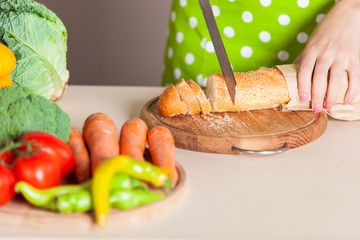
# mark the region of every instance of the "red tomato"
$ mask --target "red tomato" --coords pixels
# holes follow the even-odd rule
[[[59,185],[62,178],[61,171],[59,164],[55,158],[54,160],[52,155],[46,152],[40,150],[29,156],[18,156],[15,160],[13,164],[14,171],[18,181],[23,181],[27,182],[33,186],[38,188],[43,189]]]
[[[52,155],[52,158],[56,159],[60,164],[61,169],[62,177],[66,177],[73,171],[75,164],[73,153],[71,149],[66,142],[55,136],[51,134],[43,132],[29,132],[21,137],[20,141],[28,141],[33,140],[35,145],[38,145],[32,148],[34,149],[39,148],[44,151]],[[25,150],[27,149],[25,146]]]
[[[10,163],[14,160],[16,156],[14,152],[12,150],[8,150],[0,154],[0,162]]]
[[[4,205],[10,201],[11,201],[15,194],[14,189],[15,184],[16,182],[16,178],[14,172],[9,168],[5,166],[0,165],[0,206]]]

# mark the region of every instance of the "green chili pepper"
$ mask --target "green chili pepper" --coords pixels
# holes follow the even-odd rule
[[[92,210],[93,208],[92,198],[90,190],[84,189],[80,191],[75,193],[64,194],[59,196],[47,204],[43,206],[43,208],[48,209],[52,211],[56,211],[64,213],[75,212],[86,212]]]
[[[141,189],[145,191],[148,191],[148,188],[146,184],[126,174],[115,174],[111,179],[109,191],[116,190],[124,190]]]
[[[104,228],[107,220],[107,217],[110,206],[109,201],[109,196],[110,194],[109,187],[112,176],[118,173],[125,173],[129,175],[138,179],[146,181],[150,183],[154,186],[159,187],[167,186],[170,182],[168,174],[165,170],[158,167],[148,162],[141,162],[137,161],[125,156],[121,155],[102,162],[96,169],[93,176],[92,186],[91,186],[93,197],[95,214],[96,220],[100,227],[100,228]]]
[[[18,193],[22,193],[22,194],[26,200],[33,204],[33,205],[38,207],[42,207],[48,204],[52,201],[57,197],[61,195],[66,194],[76,193],[81,191],[87,188],[89,189],[89,182],[84,183],[86,184],[80,185],[74,185],[60,186],[42,190],[43,189],[38,189],[34,187],[26,182],[22,181],[16,183],[15,188],[15,192]]]
[[[164,197],[166,195],[162,193],[155,193],[136,190],[121,190],[119,191],[112,191],[110,194],[109,202],[112,207],[118,208],[124,210],[128,210],[133,208],[139,206],[151,203],[160,199]]]

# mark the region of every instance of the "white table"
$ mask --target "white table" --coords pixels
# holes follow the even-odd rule
[[[53,238],[68,238],[161,239],[314,239],[360,239],[360,159],[358,151],[360,150],[360,122],[349,122],[329,120],[327,131],[316,141],[307,145],[278,155],[257,157],[253,156],[226,155],[202,153],[176,149],[176,160],[184,167],[188,177],[188,188],[184,197],[171,209],[156,217],[113,229],[73,232],[65,230],[56,232],[22,229],[0,226],[0,239],[32,238],[36,239],[40,237]],[[94,112],[104,112],[114,119],[118,128],[129,118],[138,117],[142,106],[151,99],[161,94],[163,87],[70,86],[64,98],[57,103],[70,115],[74,127],[80,129],[86,117]]]

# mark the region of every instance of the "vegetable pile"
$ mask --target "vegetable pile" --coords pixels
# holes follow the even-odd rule
[[[51,102],[60,98],[64,92],[68,78],[68,72],[66,68],[67,36],[66,30],[60,19],[43,5],[31,0],[0,0],[0,178],[0,207],[8,203],[19,193],[36,208],[65,213],[94,211],[96,220],[101,228],[105,227],[109,208],[130,209],[159,200],[165,196],[176,178],[174,139],[168,129],[161,127],[156,127],[150,130],[142,120],[138,118],[127,120],[119,133],[112,119],[104,113],[94,113],[85,120],[82,131],[72,128],[69,116],[57,105]],[[149,151],[145,148],[149,144]]]
[[[103,113],[96,113],[89,116],[85,121],[81,132],[73,127],[67,142],[52,134],[39,131],[30,131],[23,134],[17,141],[5,146],[0,152],[0,206],[5,204],[12,200],[16,193],[20,194],[35,207],[50,211],[65,213],[94,211],[97,223],[101,228],[105,227],[110,207],[125,210],[151,203],[165,197],[176,177],[174,154],[175,147],[173,138],[169,130],[163,127],[155,127],[150,130],[142,120],[138,118],[130,119],[123,124],[119,136],[114,122],[109,116]],[[148,142],[149,150],[145,149]]]
[[[12,79],[20,85],[28,88],[33,93],[54,101],[61,97],[68,79],[68,73],[66,65],[67,39],[67,32],[65,27],[59,17],[45,6],[32,0],[0,0],[0,43],[3,43],[13,51],[17,60],[17,66],[11,74]]]

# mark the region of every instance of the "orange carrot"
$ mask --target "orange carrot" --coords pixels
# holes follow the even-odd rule
[[[174,180],[175,176],[176,169],[175,162],[175,145],[173,137],[170,131],[166,127],[158,126],[151,129],[148,133],[148,143],[151,156],[153,164],[160,167],[165,169],[169,172],[171,180]]]
[[[118,138],[117,131],[114,121],[107,115],[103,113],[94,113],[87,118],[84,123],[83,128],[83,135],[88,148],[90,153],[91,167],[93,173],[99,164],[105,160],[119,155],[119,142]]]
[[[72,127],[68,142],[68,144],[72,150],[72,151],[74,155],[75,165],[74,170],[74,174],[78,182],[81,183],[89,179],[90,179],[91,174],[90,170],[91,168],[90,164],[91,165],[89,156],[83,137],[80,132],[77,129]]]
[[[121,129],[120,136],[120,153],[136,160],[141,161],[145,161],[144,157],[144,153],[146,145],[147,136],[148,128],[146,124],[142,119],[138,118],[134,118],[129,120],[124,123]]]

